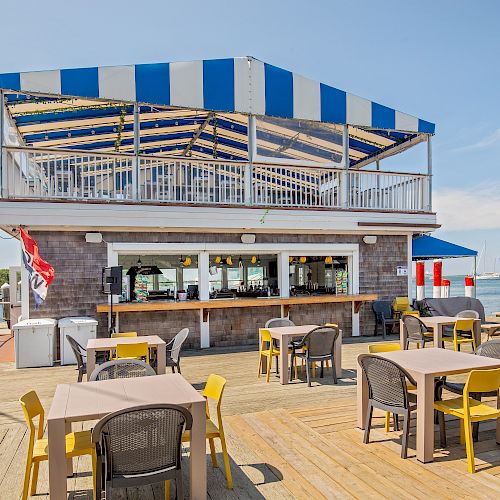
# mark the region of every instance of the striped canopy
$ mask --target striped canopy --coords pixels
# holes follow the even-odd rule
[[[180,155],[213,156],[215,147],[217,158],[247,159],[247,114],[257,115],[258,151],[260,155],[320,162],[338,162],[342,152],[341,125],[349,125],[350,164],[361,166],[383,155],[392,154],[423,140],[427,134],[434,134],[435,125],[429,122],[249,57],[240,58],[108,67],[100,67],[0,74],[0,88],[6,90],[8,108],[25,143],[38,147],[59,147],[105,151],[117,150],[129,153],[133,147],[133,103],[140,103],[141,153],[167,152]]]

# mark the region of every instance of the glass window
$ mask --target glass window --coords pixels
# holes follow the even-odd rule
[[[177,273],[175,269],[161,268],[162,274],[158,278],[158,288],[161,290],[171,289],[173,290],[176,286],[177,277],[176,276]]]
[[[243,268],[227,268],[227,276],[228,288],[231,289],[237,288],[242,284],[240,283],[244,280],[243,273]]]
[[[216,268],[214,267],[216,271],[216,274],[210,274],[209,279],[210,287],[210,291],[219,290],[223,289],[222,288],[223,282],[223,277],[222,268]]]
[[[189,285],[198,285],[198,269],[196,268],[184,268],[183,270],[182,268],[183,282],[183,289],[186,290]]]
[[[255,286],[259,285],[263,285],[264,279],[264,268],[262,267],[249,267],[248,270],[248,284],[251,285]]]

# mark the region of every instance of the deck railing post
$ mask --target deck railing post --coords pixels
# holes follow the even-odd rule
[[[134,109],[133,113],[134,119],[134,156],[132,162],[132,196],[134,200],[140,200],[140,181],[141,183],[140,169],[140,108],[138,103],[134,103]]]
[[[427,135],[427,180],[426,185],[427,183],[426,193],[425,204],[427,211],[432,212],[432,178],[433,172],[432,174],[433,169],[432,164],[432,146],[431,135]]]
[[[0,89],[0,198],[8,198],[7,184],[8,186],[7,177],[7,167],[5,155],[4,144],[4,130],[5,110],[4,93]]]
[[[248,122],[247,134],[248,138],[248,162],[245,166],[244,171],[244,201],[245,205],[251,205],[253,201],[253,163],[255,160],[257,150],[256,137],[256,119],[254,115],[248,115]]]
[[[348,126],[347,124],[343,126],[343,155],[342,159],[343,165],[343,171],[340,177],[341,183],[341,208],[348,208],[350,204],[349,198],[349,139]]]

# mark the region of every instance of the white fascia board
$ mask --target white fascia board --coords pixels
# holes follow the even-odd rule
[[[413,230],[429,230],[428,224],[436,224],[436,215],[432,213],[400,213],[361,211],[281,209],[277,208],[254,208],[163,205],[147,205],[67,203],[27,201],[0,201],[0,226],[16,226],[20,225],[69,230],[84,227],[105,230],[117,229],[139,231],[151,229],[168,230],[204,231],[291,232],[335,233],[340,232],[371,233],[382,230],[400,234]],[[405,226],[393,227],[385,226],[392,223],[405,224]],[[371,226],[359,226],[358,223],[369,222]],[[380,226],[373,226],[374,223],[380,223]]]

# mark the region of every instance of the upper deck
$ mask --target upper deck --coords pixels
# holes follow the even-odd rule
[[[435,222],[431,198],[432,167],[430,141],[435,126],[431,123],[250,58],[224,60],[35,72],[0,75],[2,153],[1,157],[0,196],[3,200],[35,202],[68,201],[78,203],[147,206],[204,206],[214,208],[260,208],[410,214],[415,222]],[[425,173],[382,171],[379,163],[422,142],[428,143],[428,164]]]

